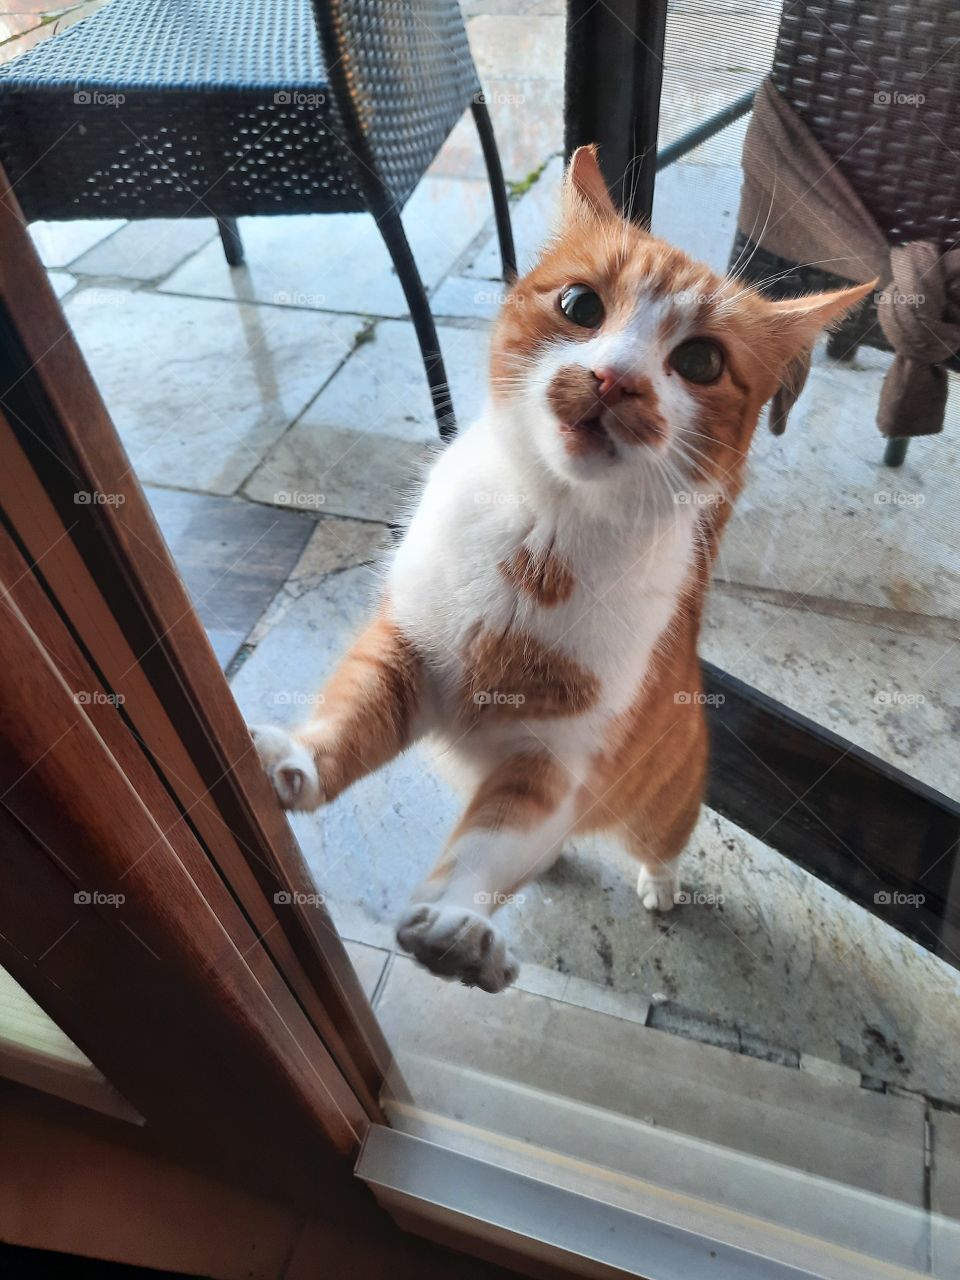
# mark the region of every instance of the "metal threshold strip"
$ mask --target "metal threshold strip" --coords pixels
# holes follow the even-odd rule
[[[642,1277],[646,1280],[755,1280],[821,1280],[827,1273],[798,1268],[537,1179],[396,1130],[372,1126],[362,1149],[354,1172],[369,1185],[379,1202],[406,1225],[415,1220],[438,1225],[509,1247],[510,1251],[552,1268],[551,1274],[567,1273],[595,1277]]]

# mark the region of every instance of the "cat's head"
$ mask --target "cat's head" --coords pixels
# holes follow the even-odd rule
[[[565,179],[561,225],[534,268],[512,288],[495,328],[492,347],[492,389],[509,445],[571,486],[589,486],[597,499],[657,474],[666,487],[736,491],[745,454],[761,410],[821,330],[867,294],[872,285],[781,301],[767,299],[736,280],[721,276],[623,218],[612,204],[592,147],[576,150]]]

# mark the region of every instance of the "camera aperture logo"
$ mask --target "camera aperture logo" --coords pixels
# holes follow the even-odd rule
[[[522,905],[525,900],[525,895],[521,893],[506,893],[499,891],[479,891],[474,896],[474,903],[480,906],[486,906],[499,907],[509,905]]]
[[[325,896],[320,893],[306,893],[299,891],[276,891],[273,896],[274,905],[294,905],[317,906],[325,905]]]

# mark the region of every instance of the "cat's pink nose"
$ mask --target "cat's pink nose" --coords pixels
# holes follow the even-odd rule
[[[643,390],[642,379],[633,377],[625,372],[607,367],[603,367],[593,370],[593,375],[597,380],[598,384],[597,393],[602,402],[606,405],[612,406],[618,404],[624,396],[638,394]]]

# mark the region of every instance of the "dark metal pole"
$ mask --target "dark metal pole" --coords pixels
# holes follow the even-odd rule
[[[652,213],[666,21],[667,0],[568,0],[565,82],[565,148],[567,157],[580,145],[598,143],[600,164],[614,200],[634,220],[648,224]]]

